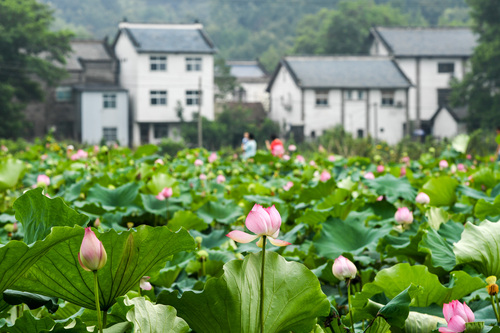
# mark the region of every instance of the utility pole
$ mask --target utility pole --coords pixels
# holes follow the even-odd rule
[[[374,136],[376,143],[378,140],[378,116],[377,103],[375,103],[373,104],[374,110],[374,123],[375,127]]]
[[[200,75],[199,79],[198,92],[198,141],[198,147],[202,147],[203,145],[202,132],[202,117],[201,113],[202,103],[202,78]]]

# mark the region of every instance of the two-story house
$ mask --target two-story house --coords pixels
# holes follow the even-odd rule
[[[413,84],[409,93],[409,111],[414,130],[421,129],[427,134],[432,134],[438,137],[451,137],[464,130],[464,126],[459,123],[465,114],[463,108],[454,111],[447,103],[450,92],[450,79],[454,77],[461,80],[466,73],[468,61],[476,44],[476,37],[469,28],[445,28],[427,27],[423,28],[407,27],[376,27],[371,29],[371,43],[370,54],[376,56],[388,56],[395,60],[401,69]],[[453,127],[457,130],[442,132],[443,124],[434,125],[434,121],[440,121],[445,119],[453,121]]]
[[[262,66],[258,61],[227,61],[226,63],[230,68],[230,74],[236,78],[237,87],[233,92],[231,98],[232,102],[257,103],[262,103],[265,110],[268,110],[269,97],[266,89],[269,82],[269,77],[268,75]]]
[[[298,141],[301,137],[312,138],[321,135],[323,131],[340,124],[348,131],[359,137],[370,136],[392,143],[398,142],[404,135],[409,118],[407,100],[411,84],[395,63],[387,57],[359,56],[304,56],[302,57],[286,57],[282,59],[272,77],[267,90],[270,94],[271,110],[268,117],[280,124],[285,133],[291,132]]]
[[[30,138],[44,136],[51,128],[58,139],[69,139],[90,144],[98,144],[103,141],[108,142],[118,142],[123,145],[128,145],[129,133],[129,112],[127,91],[118,85],[118,67],[116,59],[108,46],[107,40],[72,40],[71,45],[72,51],[66,60],[65,68],[68,74],[55,88],[43,87],[46,91],[46,96],[43,102],[29,104],[25,110],[26,118],[32,124]]]
[[[132,121],[132,141],[134,146],[150,142],[156,143],[165,137],[179,137],[181,117],[184,121],[193,121],[193,114],[199,113],[212,121],[214,117],[214,59],[215,47],[204,31],[202,24],[145,24],[122,22],[119,26],[119,31],[114,42],[114,51],[120,62],[120,84],[129,91]]]

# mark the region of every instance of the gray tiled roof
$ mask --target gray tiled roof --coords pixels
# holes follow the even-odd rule
[[[469,28],[419,28],[399,27],[395,28],[391,27],[378,27],[374,29],[378,34],[389,47],[395,56],[470,56],[476,44],[476,38],[473,33]]]
[[[135,47],[138,52],[153,52],[176,53],[214,53],[215,49],[209,40],[205,37],[200,29],[179,29],[157,28],[124,28],[132,39]]]
[[[230,68],[230,74],[237,78],[264,78],[267,76],[259,65],[256,61],[228,61],[227,64]]]
[[[405,88],[410,86],[410,83],[394,62],[388,58],[374,57],[375,56],[365,57],[352,56],[346,57],[329,57],[310,56],[306,57],[286,57],[284,60],[301,87],[308,88]]]
[[[69,70],[83,70],[82,66],[78,60],[79,59],[99,61],[102,60],[106,60],[111,61],[112,59],[107,50],[104,44],[105,42],[101,40],[74,40],[70,42],[72,51],[66,60],[66,68]]]

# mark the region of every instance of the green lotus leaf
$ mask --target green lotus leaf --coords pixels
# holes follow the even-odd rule
[[[458,181],[448,176],[440,176],[442,177],[433,178],[429,179],[423,186],[422,191],[429,195],[430,199],[430,206],[450,206],[454,204],[456,200],[456,189],[458,185]]]
[[[18,183],[25,168],[24,164],[22,161],[10,158],[8,159],[4,159],[0,161],[0,192],[13,187]]]
[[[456,256],[457,264],[468,264],[472,266],[486,277],[492,275],[500,277],[500,247],[498,243],[500,236],[500,222],[495,223],[485,220],[478,226],[474,225],[469,222],[465,225],[465,229],[459,242],[455,244],[453,250]]]
[[[382,317],[376,317],[376,318],[373,323],[371,323],[370,327],[364,332],[368,333],[384,333],[391,332],[390,327],[392,326]]]
[[[138,195],[140,185],[132,182],[116,188],[117,189],[109,189],[101,186],[97,184],[90,189],[88,193],[87,202],[100,203],[105,210],[110,211],[114,210],[121,207],[127,207],[132,206],[134,201]]]
[[[259,299],[262,252],[246,256],[243,260],[232,260],[224,265],[224,272],[221,277],[209,279],[206,284],[203,292],[185,291],[179,299],[177,292],[162,291],[158,297],[157,302],[174,306],[178,310],[178,315],[184,319],[194,331],[199,333],[208,332],[212,333],[233,332],[251,333],[259,331]],[[328,316],[330,309],[329,302],[321,290],[319,282],[313,273],[303,265],[295,262],[288,262],[281,256],[273,252],[266,252],[265,269],[264,315],[264,333],[294,332],[299,333],[311,332],[316,322],[316,318],[320,316]]]
[[[416,195],[416,191],[410,184],[407,179],[403,178],[397,178],[389,174],[385,174],[385,175],[372,180],[364,179],[363,180],[370,188],[374,190],[380,195],[384,195],[390,203],[394,203],[396,201],[400,198],[410,201],[414,201]]]
[[[497,196],[491,204],[488,200],[482,199],[478,200],[474,208],[474,213],[478,219],[483,219],[497,217],[500,215],[500,196]]]
[[[78,213],[74,210],[68,207],[61,198],[51,199],[42,194],[42,188],[36,188],[25,193],[14,202],[13,206],[15,210],[16,219],[22,223],[24,230],[24,242],[30,244],[36,241],[44,238],[49,234],[52,227],[57,226],[67,226],[72,227],[76,225],[82,226],[86,224],[89,219],[87,216]]]
[[[208,202],[201,207],[196,213],[200,217],[208,224],[215,220],[216,221],[223,224],[229,224],[233,222],[238,218],[244,214],[242,208],[233,202],[230,201],[225,204],[217,202]]]
[[[106,310],[114,304],[116,298],[125,294],[131,289],[137,286],[141,278],[164,267],[166,261],[176,252],[193,250],[195,245],[193,239],[186,230],[182,229],[175,233],[164,227],[157,228],[141,225],[135,230],[126,231],[119,233],[113,230],[97,235],[107,252],[107,264],[98,272],[101,310]],[[12,288],[48,296],[58,297],[89,309],[95,309],[93,274],[82,269],[78,262],[78,255],[83,237],[84,229],[80,227],[81,237],[74,237],[56,246],[30,268],[23,278],[18,280]]]
[[[168,221],[168,225],[169,229],[175,231],[182,227],[188,230],[194,229],[200,231],[204,230],[208,228],[208,224],[202,219],[190,211],[177,211],[174,215],[172,219]]]
[[[444,318],[418,312],[410,311],[407,319],[406,320],[404,329],[406,333],[413,333],[430,332],[436,329],[438,324],[442,324],[444,327],[447,324]]]

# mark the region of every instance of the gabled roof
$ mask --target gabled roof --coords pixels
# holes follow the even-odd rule
[[[454,27],[376,27],[371,30],[372,36],[379,39],[388,49],[391,55],[398,57],[412,57],[416,56],[437,57],[470,57],[476,44],[477,39],[470,28]]]
[[[466,117],[467,117],[468,109],[466,106],[458,107],[453,108],[447,105],[441,105],[431,118],[430,120],[432,124],[433,124],[439,113],[443,111],[448,112],[453,118],[457,123],[462,122],[464,122]]]
[[[266,78],[267,74],[266,73],[257,61],[227,61],[226,63],[230,68],[230,74],[237,78]]]
[[[138,53],[186,53],[211,54],[216,52],[214,45],[205,33],[201,24],[182,24],[140,24],[123,22],[118,25],[120,29],[116,40],[123,31],[127,34]]]
[[[311,89],[334,88],[351,88],[364,89],[373,88],[384,89],[409,88],[411,83],[394,61],[387,57],[365,56],[303,56],[299,57],[286,57],[282,59],[271,80],[266,91],[270,90],[281,67],[284,66],[289,71],[298,87]]]
[[[71,52],[66,60],[66,69],[76,71],[84,70],[80,60],[87,61],[110,61],[114,60],[113,56],[110,53],[105,40],[74,40],[70,42],[72,48],[72,52]]]

